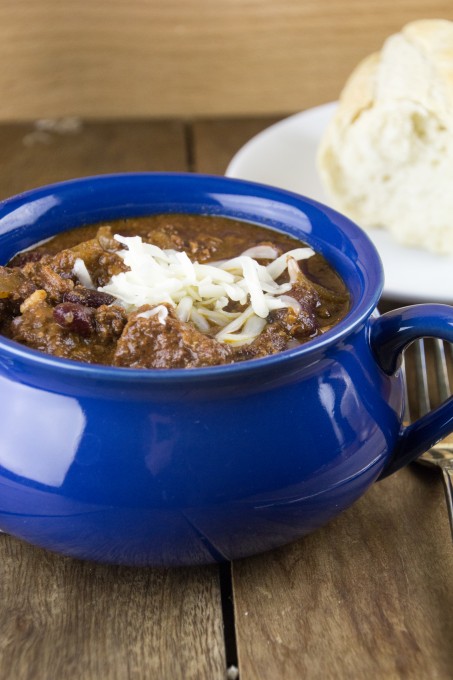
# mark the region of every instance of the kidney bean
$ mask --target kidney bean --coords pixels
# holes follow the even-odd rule
[[[2,298],[0,298],[0,326],[1,326],[4,316],[5,320],[9,309],[9,300]]]
[[[43,257],[44,253],[39,251],[27,251],[20,253],[16,254],[12,259],[9,264],[10,267],[21,267],[28,263],[38,262]]]
[[[91,308],[97,308],[103,305],[111,305],[116,300],[113,296],[103,292],[82,287],[78,287],[73,290],[66,292],[63,296],[63,301],[65,302],[78,303]]]
[[[62,327],[83,337],[88,337],[95,331],[94,314],[94,310],[91,308],[78,303],[68,302],[64,302],[59,304],[54,308],[53,313],[54,320]]]

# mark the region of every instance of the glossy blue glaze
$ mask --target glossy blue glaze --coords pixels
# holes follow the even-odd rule
[[[408,462],[443,434],[453,429],[453,404],[449,402],[423,421],[406,429],[402,428],[403,394],[398,362],[402,349],[416,337],[427,334],[453,340],[453,310],[442,305],[422,305],[378,317],[375,311],[382,287],[382,269],[374,248],[362,231],[336,212],[300,196],[251,183],[217,177],[165,174],[130,174],[76,180],[33,191],[0,203],[0,265],[17,251],[64,229],[97,221],[162,212],[184,212],[223,215],[262,224],[297,236],[324,254],[343,277],[352,295],[352,309],[346,318],[331,331],[301,347],[255,361],[203,369],[147,371],[94,366],[53,358],[0,337],[0,528],[37,545],[81,558],[136,565],[194,564],[241,557],[287,543],[319,527],[355,501],[374,480]]]

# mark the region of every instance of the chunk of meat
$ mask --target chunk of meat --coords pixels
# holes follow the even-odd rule
[[[349,298],[348,294],[345,294],[328,289],[318,284],[314,283],[313,285],[319,297],[320,303],[316,310],[317,319],[329,320],[329,328],[342,318],[344,317],[347,307]],[[323,322],[323,329],[327,331],[327,324]]]
[[[298,302],[299,306],[297,310],[291,307],[275,310],[269,315],[268,324],[256,340],[248,345],[238,348],[235,354],[237,361],[262,357],[282,351],[294,345],[294,339],[299,343],[321,333],[320,318],[324,318],[325,310],[330,309],[334,301],[338,301],[339,307],[344,305],[345,297],[309,280],[300,269],[297,263],[293,260],[289,268],[292,280],[292,288],[287,294]]]
[[[122,272],[128,271],[129,268],[125,265],[123,260],[116,253],[110,253],[104,252],[99,258],[96,266],[89,268],[90,273],[95,285],[100,287],[106,285],[114,275],[116,275]]]
[[[54,319],[61,327],[87,338],[96,333],[96,343],[106,345],[115,344],[122,332],[127,322],[127,315],[124,309],[115,305],[110,306],[104,305],[97,308],[90,307],[76,302],[64,302],[54,307]]]
[[[320,306],[320,298],[316,291],[311,286],[309,281],[305,282],[302,278],[293,284],[292,288],[287,295],[295,299],[299,305],[299,309],[297,310],[291,307],[275,310],[269,315],[269,323],[276,322],[292,337],[301,340],[313,337],[319,333],[319,324],[317,316],[317,311]]]
[[[200,332],[189,323],[181,322],[170,307],[165,323],[161,323],[157,314],[146,318],[139,315],[152,307],[145,306],[131,314],[117,345],[113,360],[113,365],[137,368],[185,368],[207,366],[229,363],[233,358],[232,350],[214,339]]]
[[[96,237],[102,249],[107,252],[116,252],[122,248],[122,245],[118,241],[114,239],[114,235],[112,231],[112,227],[109,225],[104,225],[99,228],[97,232]]]
[[[9,337],[34,349],[53,354],[57,356],[75,359],[84,357],[87,352],[87,347],[82,337],[76,334],[67,332],[53,319],[54,308],[43,299],[27,307],[22,314],[12,320],[8,333]]]
[[[300,304],[300,309],[296,316],[291,309],[274,312],[272,318],[279,321],[289,331],[291,335],[299,340],[304,340],[324,331],[343,316],[349,299],[347,294],[331,290],[309,279],[300,268],[296,261],[292,259],[287,266],[292,282],[292,288],[287,294],[295,299]]]
[[[173,224],[169,224],[150,231],[144,240],[163,249],[173,249],[179,251],[185,251],[191,259],[203,262],[213,258],[222,244],[222,239],[208,234],[200,234],[197,239],[192,239],[183,237],[178,229]]]
[[[123,331],[128,319],[127,314],[124,309],[116,305],[102,305],[95,310],[94,315],[94,321],[96,328],[97,337],[105,344],[112,343],[116,343]]]
[[[37,247],[39,248],[32,250],[26,251],[16,254],[9,263],[9,267],[21,267],[29,262],[38,262],[46,253],[46,249]]]
[[[93,332],[87,335],[79,332],[81,328],[73,324],[74,318],[68,318],[66,323],[59,323],[55,317],[56,310],[63,305],[54,307],[39,295],[40,291],[36,291],[21,306],[23,313],[10,321],[2,330],[6,336],[31,348],[60,357],[91,363],[106,364],[111,364],[118,336],[113,333],[101,333]],[[97,331],[96,315],[100,310],[88,310],[93,316],[92,322]],[[62,303],[67,305],[72,303]]]
[[[82,286],[76,286],[74,289],[64,294],[63,301],[66,302],[78,303],[93,308],[97,308],[103,305],[109,305],[113,303],[115,299],[112,295],[99,291],[93,289],[89,289]]]
[[[28,279],[34,283],[37,288],[45,290],[50,300],[54,302],[59,303],[63,298],[64,294],[69,292],[74,288],[74,284],[72,280],[67,278],[62,277],[48,265],[40,261],[27,263],[21,271]]]
[[[7,322],[11,314],[10,304],[8,300],[0,298],[0,331],[2,328],[3,324]]]
[[[3,333],[3,326],[9,322],[12,317],[19,313],[20,304],[26,299],[36,290],[35,284],[26,278],[19,269],[0,266],[0,327]]]
[[[143,239],[146,242],[155,245],[163,250],[168,249],[172,249],[180,251],[183,251],[185,246],[185,241],[176,228],[173,225],[169,224],[161,226],[150,231],[147,234]]]
[[[298,339],[300,341],[304,339],[311,338],[317,335],[319,331],[319,325],[315,311],[310,304],[299,303],[301,308],[297,311],[289,307],[273,311],[269,316],[269,323],[276,322],[290,337]]]
[[[76,257],[71,249],[65,249],[58,253],[51,255],[48,254],[43,256],[39,261],[42,265],[46,265],[56,273],[63,279],[75,279],[73,270]]]
[[[161,323],[164,314],[140,316],[143,310],[153,311],[149,306],[128,315],[113,297],[97,290],[115,275],[128,269],[119,253],[124,246],[113,238],[113,233],[140,237],[163,248],[186,252],[191,259],[202,263],[230,259],[251,248],[255,251],[254,257],[265,266],[276,254],[267,249],[259,251],[255,247],[270,246],[280,255],[299,245],[279,232],[269,232],[260,227],[222,218],[193,215],[160,215],[143,218],[129,218],[109,224],[87,226],[60,234],[30,251],[16,255],[8,267],[0,267],[0,332],[30,347],[59,356],[89,362],[141,368],[161,368],[206,366],[262,357],[298,345],[331,327],[347,313],[349,297],[342,281],[321,256],[315,255],[298,264],[293,257],[277,283],[287,283],[289,275],[293,288],[287,294],[298,302],[297,306],[273,311],[267,318],[267,324],[260,336],[250,345],[234,348],[217,342],[209,333],[201,333],[190,323],[181,323],[169,306],[165,325]],[[224,311],[243,311],[242,305],[231,300]],[[82,268],[74,267],[78,258],[85,263],[91,282]]]
[[[74,273],[74,265],[77,259],[82,259],[86,267],[95,286],[101,286],[106,284],[113,275],[129,269],[115,252],[109,252],[103,249],[98,239],[94,238],[79,244],[69,249],[65,249],[54,255],[44,255],[38,264],[45,265],[64,279],[71,279],[74,283],[78,283],[78,279]],[[25,265],[24,270],[29,266],[34,265]]]
[[[287,348],[291,340],[291,335],[282,326],[279,322],[276,322],[268,324],[258,337],[252,343],[238,347],[234,352],[235,361],[243,361],[262,357],[280,352]]]
[[[313,294],[317,296],[318,300],[316,307],[316,315],[324,332],[329,327],[345,316],[349,303],[349,294],[345,288],[343,283],[339,277],[320,256],[316,254],[311,258],[303,263],[307,269],[309,276],[299,270],[296,285],[303,289],[310,289]],[[315,272],[322,279],[323,285],[316,279]],[[323,322],[327,319],[327,324]]]
[[[6,300],[21,303],[36,290],[37,286],[18,269],[8,267],[0,266],[0,300]]]
[[[190,254],[191,258],[203,263],[214,258],[222,243],[221,239],[208,234],[202,234],[198,240],[188,240],[188,251]]]

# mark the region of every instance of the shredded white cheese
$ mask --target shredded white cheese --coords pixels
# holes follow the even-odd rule
[[[299,303],[287,294],[292,289],[292,281],[279,285],[276,281],[286,268],[291,267],[291,280],[295,279],[295,262],[310,257],[315,253],[311,248],[303,247],[292,250],[278,257],[277,251],[269,246],[257,246],[230,260],[207,264],[192,262],[186,253],[170,249],[161,249],[155,245],[144,243],[139,236],[127,237],[115,235],[115,239],[126,247],[117,253],[130,269],[112,277],[108,284],[97,289],[115,296],[117,302],[128,311],[134,311],[144,305],[151,305],[153,309],[140,313],[145,319],[157,313],[159,321],[164,324],[168,311],[166,305],[173,307],[178,318],[183,322],[191,321],[200,331],[214,334],[218,341],[238,346],[252,342],[265,328],[267,315],[274,309],[291,307],[296,311],[300,308]],[[81,282],[88,277],[77,259],[74,270]],[[239,302],[245,309],[233,312],[227,310],[230,301]],[[253,258],[273,260],[266,267]]]
[[[77,258],[74,263],[73,272],[77,277],[83,286],[90,289],[94,289],[95,287],[84,261],[80,258]]]
[[[148,319],[153,316],[157,316],[159,322],[164,325],[166,324],[166,319],[168,315],[168,308],[163,305],[159,305],[151,309],[146,310],[137,315],[139,317]]]

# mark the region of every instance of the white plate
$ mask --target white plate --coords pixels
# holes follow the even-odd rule
[[[253,138],[234,156],[226,171],[227,176],[251,180],[275,186],[299,193],[327,204],[329,200],[324,193],[316,168],[316,153],[322,135],[336,107],[336,102],[308,110],[285,119],[265,130]],[[453,302],[453,258],[435,255],[416,249],[398,245],[387,232],[374,229],[366,231],[377,248],[383,262],[385,275],[384,295],[390,298],[407,301]]]

